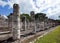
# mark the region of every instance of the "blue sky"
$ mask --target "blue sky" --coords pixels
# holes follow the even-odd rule
[[[11,7],[9,10],[8,5],[7,5],[3,7],[1,5],[0,8],[0,14],[2,15],[6,15],[6,16],[13,12]]]
[[[46,13],[49,18],[56,19],[60,19],[60,18],[57,17],[60,15],[60,0],[0,0],[0,14],[2,15],[6,15],[6,16],[13,12],[13,4],[15,3],[19,4],[20,8],[20,13],[28,13],[29,15],[30,11],[35,11],[35,13],[42,12],[42,13]]]

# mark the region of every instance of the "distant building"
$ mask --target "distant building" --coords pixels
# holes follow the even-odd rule
[[[8,19],[1,15],[0,16],[0,28],[3,27],[8,27]]]
[[[6,31],[9,30],[8,27],[8,19],[1,15],[0,16],[0,31],[4,31],[2,30]]]

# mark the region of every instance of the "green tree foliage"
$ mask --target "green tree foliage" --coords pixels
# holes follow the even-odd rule
[[[38,13],[36,14],[35,15],[35,19],[38,19],[38,17],[40,21],[43,21],[45,19],[46,15],[47,14],[42,13]]]
[[[59,23],[60,23],[60,20],[55,20]]]
[[[39,21],[44,21],[46,18],[46,14],[42,13],[38,13],[36,14],[35,15],[35,20],[39,19]],[[30,14],[21,14],[20,17],[22,20],[23,22],[26,16],[26,20],[31,20],[31,16],[28,15]]]
[[[21,14],[20,17],[22,20],[23,22],[25,19],[26,16],[26,20],[30,20],[31,16],[30,18],[29,14]]]

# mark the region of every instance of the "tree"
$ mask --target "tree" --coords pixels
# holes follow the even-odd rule
[[[39,18],[40,21],[44,21],[44,20],[46,16],[46,14],[42,13],[38,13],[36,14],[35,15],[35,20],[37,20]]]
[[[23,22],[25,19],[26,16],[26,20],[30,20],[31,16],[30,18],[29,14],[21,14],[20,17]]]

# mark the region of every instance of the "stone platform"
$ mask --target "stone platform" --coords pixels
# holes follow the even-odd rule
[[[11,37],[12,37],[12,33],[11,35],[10,31],[3,31],[5,32],[0,32],[0,41],[6,40]]]

